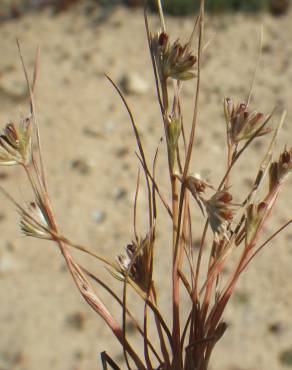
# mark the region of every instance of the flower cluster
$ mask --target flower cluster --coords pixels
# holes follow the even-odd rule
[[[251,113],[248,109],[248,105],[244,102],[242,102],[236,105],[233,102],[229,97],[224,100],[224,111],[228,129],[228,134],[230,139],[232,143],[236,144],[242,140],[247,140],[254,136],[262,136],[270,132],[273,129],[264,127],[260,129],[261,125],[263,125],[265,119],[263,114],[255,111]]]
[[[199,194],[204,193],[207,187],[209,188],[213,188],[212,187],[206,180],[202,179],[201,175],[199,174],[195,174],[193,175],[189,175],[186,179],[186,187],[189,189],[193,196],[197,196],[197,194]]]
[[[27,207],[27,210],[21,211],[20,227],[22,232],[27,236],[35,237],[38,238],[51,240],[52,238],[50,233],[45,230],[49,228],[49,221],[46,216],[46,212],[44,211],[42,206],[35,202],[30,202]]]
[[[280,154],[279,159],[279,160],[271,163],[269,170],[269,187],[270,191],[283,182],[284,180],[291,171],[292,169],[292,148],[289,149],[291,150],[284,149],[284,151]]]
[[[222,190],[216,192],[209,200],[204,200],[204,204],[206,209],[211,227],[215,235],[223,235],[227,238],[227,228],[228,224],[232,221],[233,217],[233,204],[231,203],[233,198],[231,194],[226,190]]]
[[[119,264],[120,270],[119,272],[124,276],[128,273],[130,278],[132,278],[139,286],[139,287],[145,291],[148,287],[151,274],[151,254],[150,241],[148,236],[142,240],[137,241],[127,245],[125,249],[125,253],[121,253],[117,258]]]
[[[28,164],[30,160],[31,152],[31,134],[32,136],[31,120],[28,118],[22,120],[18,126],[13,123],[7,124],[0,136],[0,165]]]
[[[195,62],[196,64],[197,58],[191,52],[189,48],[189,44],[181,45],[178,39],[172,44],[170,43],[168,34],[166,32],[162,32],[151,36],[151,48],[160,74],[163,79],[166,79],[170,77],[174,79],[183,81],[191,79],[195,77],[193,69]]]
[[[256,204],[254,203],[250,204],[247,208],[246,217],[246,232],[245,234],[246,244],[249,244],[254,237],[266,214],[267,209],[269,205],[265,202],[261,202]]]

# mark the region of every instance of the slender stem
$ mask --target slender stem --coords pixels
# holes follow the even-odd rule
[[[164,18],[163,11],[161,3],[161,0],[156,0],[156,2],[157,6],[160,19],[160,21],[161,27],[164,32],[166,31],[165,21]]]
[[[205,224],[201,240],[198,258],[197,261],[195,276],[194,295],[194,301],[196,302],[198,299],[198,278],[199,280],[201,262],[204,246],[208,228],[209,223],[208,219]]]
[[[122,301],[111,288],[107,285],[100,279],[97,276],[90,272],[86,269],[82,267],[81,268],[83,272],[84,272],[91,278],[105,289],[119,304],[122,308],[123,303]],[[126,311],[131,320],[132,320],[133,324],[141,335],[144,336],[143,331],[138,322],[132,314],[128,308],[126,308]],[[162,360],[155,349],[151,342],[147,339],[147,342],[149,346],[155,357],[156,357],[160,364],[162,364]]]
[[[185,179],[187,175],[190,162],[191,158],[194,141],[195,135],[196,121],[197,123],[198,108],[200,91],[201,75],[201,67],[202,51],[202,47],[204,27],[204,0],[201,0],[200,5],[200,17],[199,15],[200,21],[199,33],[198,54],[198,72],[196,88],[196,92],[194,108],[193,116],[192,125],[188,147],[187,152],[183,175],[183,179]]]
[[[161,324],[157,317],[155,315],[155,323],[156,325],[159,338],[160,346],[162,355],[167,366],[171,365],[170,364],[170,361],[169,356],[166,345],[162,330]],[[152,282],[152,286],[151,293],[152,299],[155,303],[157,306],[157,298],[155,290],[153,283]]]
[[[231,165],[234,152],[234,149],[232,144],[229,139],[229,138],[226,139],[228,140],[227,147],[228,147],[227,152],[227,175],[225,179],[224,186],[226,188],[228,188],[230,173],[228,170]],[[228,132],[227,135],[228,137]]]
[[[173,342],[175,350],[176,351],[174,355],[179,363],[181,363],[180,337],[180,325],[179,290],[179,258],[181,246],[180,243],[176,244],[177,237],[180,240],[180,236],[176,233],[178,233],[178,198],[177,181],[176,176],[172,174],[171,178],[172,192],[172,204],[173,226],[173,281]]]

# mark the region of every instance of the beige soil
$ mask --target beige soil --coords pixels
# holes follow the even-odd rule
[[[36,45],[41,45],[41,64],[37,92],[37,107],[42,136],[51,197],[62,232],[74,240],[90,246],[101,254],[115,256],[132,238],[132,208],[138,164],[135,154],[136,147],[128,117],[116,93],[104,76],[105,71],[117,82],[126,74],[137,74],[150,85],[148,93],[128,96],[150,159],[162,133],[162,127],[156,100],[141,10],[116,9],[104,23],[96,24],[93,17],[86,16],[81,6],[53,18],[46,12],[30,15],[0,26],[0,121],[2,125],[27,113],[28,106],[25,97],[25,86],[15,42],[16,37],[20,38],[24,56],[30,71]],[[58,249],[48,242],[23,238],[17,227],[18,218],[13,206],[3,196],[1,200],[0,247],[0,370],[86,370],[101,369],[99,353],[105,349],[119,364],[122,357],[120,348],[103,323],[84,302],[77,292]],[[207,176],[212,183],[217,184],[225,168],[225,129],[222,111],[222,98],[229,95],[236,99],[244,99],[249,88],[256,59],[261,23],[265,32],[263,55],[255,87],[255,98],[251,105],[266,113],[270,112],[276,103],[279,109],[272,122],[276,124],[282,107],[288,108],[288,115],[280,141],[291,145],[292,131],[290,109],[292,98],[292,13],[277,19],[265,14],[251,17],[241,15],[207,18],[206,40],[211,40],[205,55],[198,132],[192,170]],[[214,354],[211,366],[212,370],[283,370],[279,357],[281,352],[292,348],[292,232],[291,227],[265,249],[243,275],[236,293],[224,316],[230,327]],[[156,275],[160,282],[160,301],[165,313],[170,312],[169,300],[169,236],[170,226],[165,212],[161,209],[157,247],[158,268]],[[238,163],[238,174],[232,178],[232,191],[239,202],[249,187],[268,139],[264,138],[253,145],[249,154]],[[1,184],[19,200],[29,201],[31,197],[20,170],[16,168],[0,169]],[[292,215],[291,178],[286,185],[274,215],[266,229],[267,236]],[[192,28],[192,17],[181,19],[167,19],[168,29],[173,38],[186,39]],[[191,119],[194,83],[185,83],[183,95],[186,123]],[[161,187],[167,192],[167,168],[164,148],[160,154],[159,170]],[[146,198],[142,190],[140,198],[139,227],[143,236],[146,229]],[[92,260],[76,255],[85,265],[101,276],[108,276],[104,268]],[[200,213],[196,212],[193,223],[196,241],[202,222]],[[106,297],[105,302],[111,310],[117,310],[116,305]],[[182,301],[187,308],[189,301],[183,296]],[[159,20],[151,18],[154,28]]]

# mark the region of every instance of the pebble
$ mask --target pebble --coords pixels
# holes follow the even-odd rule
[[[133,95],[142,95],[146,94],[149,90],[149,84],[139,75],[135,73],[128,73],[123,76],[120,81],[120,85],[122,89],[126,94]]]
[[[235,303],[235,304],[244,305],[248,304],[249,302],[249,295],[246,293],[245,292],[235,291],[234,295],[234,299],[233,299]]]
[[[97,223],[101,223],[105,220],[106,216],[104,212],[97,210],[95,210],[92,214],[92,216],[93,220]]]
[[[84,127],[83,131],[84,135],[85,135],[92,138],[100,138],[104,136],[99,132],[99,131],[94,128],[87,126],[85,127]]]
[[[71,165],[73,169],[77,171],[82,175],[87,175],[91,172],[91,168],[92,166],[86,159],[78,158],[73,160],[72,159]]]
[[[125,147],[121,147],[117,149],[115,153],[117,157],[124,157],[128,155],[129,153],[129,149],[126,145]]]
[[[85,325],[85,320],[86,318],[83,312],[77,311],[68,316],[66,321],[70,326],[71,327],[76,330],[83,330]]]
[[[116,200],[120,200],[126,197],[127,193],[127,190],[125,188],[121,187],[118,187],[114,189],[114,197]]]
[[[104,128],[105,133],[109,134],[112,133],[115,127],[115,123],[113,121],[109,121],[105,123]]]
[[[0,180],[4,180],[8,179],[9,176],[8,173],[3,171],[3,173],[1,170],[0,175]]]
[[[275,323],[271,323],[268,327],[268,331],[272,334],[276,335],[280,335],[284,333],[285,329],[285,325],[283,323],[279,322],[273,322]]]

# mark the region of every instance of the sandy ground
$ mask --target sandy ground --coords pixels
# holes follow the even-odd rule
[[[25,86],[14,38],[19,37],[27,64],[31,71],[35,47],[41,45],[41,65],[37,91],[37,107],[42,136],[51,197],[62,232],[74,240],[89,245],[101,254],[115,256],[132,238],[132,208],[138,164],[134,152],[136,148],[128,117],[116,93],[104,77],[105,71],[118,81],[125,75],[138,74],[148,91],[139,95],[129,94],[128,99],[138,123],[150,159],[162,133],[162,127],[156,100],[141,11],[118,9],[110,15],[106,22],[97,24],[93,15],[85,16],[84,8],[79,6],[56,17],[51,17],[49,11],[30,15],[0,26],[0,121],[2,125],[27,113],[28,106],[25,97]],[[67,271],[59,251],[49,243],[23,237],[17,227],[18,218],[13,206],[1,196],[0,223],[0,370],[86,370],[101,369],[99,353],[104,350],[108,351],[116,361],[121,362],[121,349],[102,322],[84,302],[77,292]],[[277,123],[282,107],[288,108],[288,115],[281,139],[281,145],[291,143],[292,128],[289,111],[292,99],[292,43],[292,13],[276,20],[267,14],[250,17],[240,15],[232,16],[208,17],[206,24],[206,40],[212,40],[205,54],[198,132],[192,170],[207,176],[213,184],[218,183],[225,165],[224,141],[225,129],[222,111],[222,100],[225,95],[241,100],[247,95],[257,55],[260,25],[264,26],[265,34],[262,60],[255,87],[255,98],[251,105],[268,114],[276,103],[280,109],[272,122]],[[290,367],[283,365],[283,351],[292,351],[292,232],[290,228],[267,247],[243,275],[236,293],[225,314],[225,319],[231,325],[215,352],[211,365],[211,370],[283,370]],[[160,231],[157,239],[158,277],[160,283],[160,301],[166,315],[170,310],[168,252],[170,226],[165,212],[161,211]],[[232,177],[233,191],[238,199],[251,183],[267,140],[263,139],[253,146],[249,154],[238,164],[239,176]],[[1,184],[19,200],[29,201],[32,197],[18,168],[0,168]],[[289,193],[292,183],[290,178],[286,185],[276,211],[267,228],[267,235],[291,216],[292,198]],[[192,28],[192,18],[166,20],[170,34],[185,41]],[[183,95],[186,123],[191,119],[194,84],[186,83]],[[160,153],[159,169],[161,187],[167,192],[167,169],[164,149]],[[140,194],[139,227],[143,236],[146,225],[146,195]],[[104,268],[90,259],[78,256],[83,263],[101,276],[107,276]],[[118,308],[106,297],[107,306],[114,311]],[[198,212],[193,222],[200,227],[202,221]],[[151,18],[152,26],[157,27],[158,19]]]

